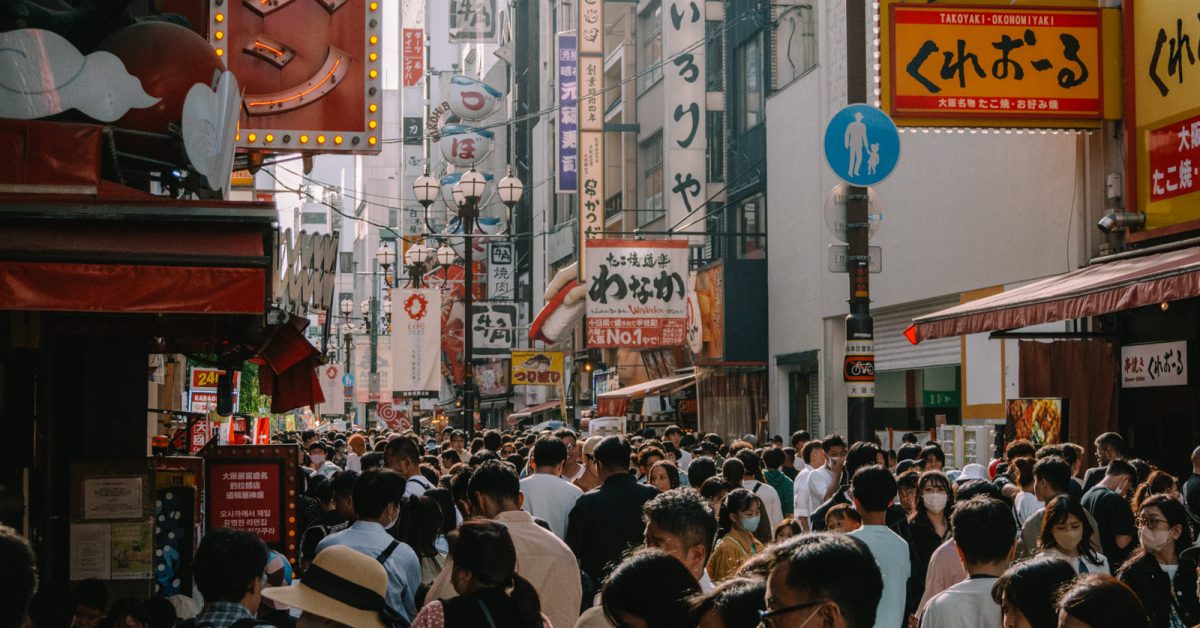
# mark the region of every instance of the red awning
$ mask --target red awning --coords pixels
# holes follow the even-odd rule
[[[1044,323],[1089,317],[1192,297],[1200,296],[1200,246],[1097,264],[1068,273],[1047,278],[1030,284],[914,319],[911,332],[916,341],[1027,327]]]

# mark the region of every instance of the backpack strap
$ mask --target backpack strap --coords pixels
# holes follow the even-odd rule
[[[762,483],[756,481],[755,485],[752,491],[753,494],[757,494],[762,485]]]
[[[380,564],[385,565],[388,559],[399,545],[399,541],[394,540],[375,558]]]

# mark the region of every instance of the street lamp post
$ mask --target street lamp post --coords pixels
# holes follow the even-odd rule
[[[377,411],[379,400],[381,394],[378,373],[378,341],[380,322],[379,274],[378,269],[382,266],[385,271],[391,264],[394,259],[394,254],[389,247],[382,243],[376,252],[377,265],[372,273],[372,289],[369,306],[370,357],[369,396],[368,394],[367,415],[363,425],[367,425],[371,417],[377,415]]]
[[[340,311],[343,317],[342,329],[344,332],[343,345],[345,349],[345,369],[344,373],[348,376],[351,372],[352,365],[351,354],[353,345],[352,342],[352,329],[349,319],[353,312],[353,301],[348,298],[344,298],[339,305]],[[344,411],[345,419],[349,425],[353,425],[353,397],[348,397],[344,399]]]

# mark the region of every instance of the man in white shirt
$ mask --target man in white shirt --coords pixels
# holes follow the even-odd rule
[[[809,441],[802,447],[800,458],[802,467],[798,466],[800,470],[794,481],[794,499],[793,503],[794,515],[804,529],[810,530],[811,526],[808,520],[811,513],[820,504],[812,504],[810,499],[809,478],[815,470],[825,465],[825,454],[820,441]]]
[[[809,502],[810,512],[815,511],[839,490],[847,449],[844,439],[838,435],[832,435],[826,437],[822,442],[822,448],[826,457],[826,464],[813,470],[808,480],[809,488]]]
[[[1002,501],[983,496],[978,496],[956,504],[952,518],[953,536],[962,562],[969,576],[966,580],[952,586],[931,599],[921,619],[921,628],[1001,628],[1001,610],[990,594],[997,578],[1007,569],[1016,552],[1016,523],[1009,506]]]
[[[880,569],[883,580],[883,592],[876,614],[874,626],[878,628],[895,628],[904,624],[907,586],[911,571],[908,543],[885,525],[887,509],[897,493],[897,482],[890,472],[877,464],[857,469],[852,481],[852,488],[855,507],[861,516],[863,525],[858,529],[848,533],[868,546]]]
[[[398,472],[405,480],[405,496],[414,496],[419,497],[434,487],[423,475],[420,470],[420,455],[417,443],[413,438],[406,436],[394,436],[388,443],[384,452],[385,468]]]
[[[558,438],[566,448],[567,455],[560,473],[561,477],[571,484],[586,472],[586,466],[580,462],[580,448],[577,435],[572,429],[563,427],[554,432],[554,437]]]
[[[745,471],[740,486],[752,492],[761,500],[772,529],[783,520],[782,506],[777,490],[769,484],[755,479],[761,465],[761,460],[752,450],[743,450],[737,453],[737,457],[743,464]]]
[[[531,461],[535,472],[520,481],[520,489],[523,497],[522,510],[547,522],[554,534],[561,539],[565,539],[569,513],[583,492],[561,476],[564,462],[568,454],[567,448],[559,438],[545,436],[538,439],[533,448]]]
[[[645,523],[644,541],[647,547],[659,549],[679,559],[698,581],[703,593],[708,593],[714,586],[705,569],[710,553],[711,543],[717,532],[717,521],[709,505],[696,491],[687,489],[674,489],[660,494],[643,505],[643,519]]]
[[[692,455],[681,446],[683,435],[683,431],[678,425],[671,425],[665,429],[663,439],[673,444],[679,453],[676,462],[677,466],[685,473],[692,460]]]

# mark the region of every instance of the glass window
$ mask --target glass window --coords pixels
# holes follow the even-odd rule
[[[765,216],[765,197],[761,195],[756,195],[740,203],[737,216],[738,224],[738,257],[744,259],[765,259],[766,255]]]
[[[612,218],[620,213],[622,208],[622,196],[620,192],[614,195],[609,197],[605,204],[604,218],[607,220]]]
[[[812,6],[807,4],[798,4],[781,8],[774,33],[774,66],[776,73],[775,89],[780,89],[804,74],[817,65],[817,49],[815,12]]]
[[[706,90],[710,92],[719,92],[724,90],[724,35],[725,23],[721,21],[706,21]]]
[[[638,58],[639,93],[649,88],[663,77],[662,60],[662,13],[661,2],[655,2],[638,16],[638,37],[639,41]]]
[[[741,134],[763,122],[764,117],[765,97],[763,87],[762,56],[761,36],[755,36],[740,45],[736,50],[734,63],[742,78],[737,105],[740,111],[736,112],[737,132]]]
[[[724,132],[725,124],[723,111],[706,111],[706,132],[707,142],[706,146],[707,158],[707,178],[709,182],[723,182],[725,178],[725,165]]]
[[[664,201],[663,168],[663,154],[662,133],[659,132],[639,145],[638,154],[638,162],[640,171],[642,175],[641,184],[641,200],[637,212],[637,225],[641,227],[655,220],[663,215]]]

